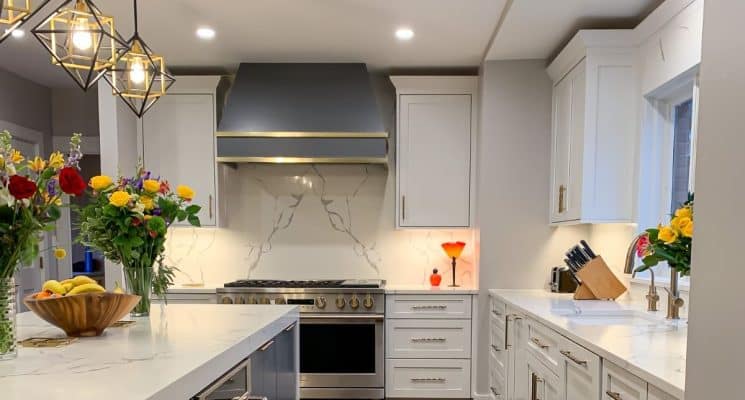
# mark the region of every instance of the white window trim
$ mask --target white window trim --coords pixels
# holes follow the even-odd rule
[[[645,97],[643,103],[643,115],[640,139],[640,149],[638,195],[639,205],[637,219],[638,233],[665,221],[672,207],[672,189],[674,126],[674,115],[675,107],[689,99],[693,99],[692,110],[692,147],[689,191],[693,192],[695,185],[696,138],[698,121],[699,95],[698,68],[694,68],[686,73],[662,86]],[[667,267],[655,267],[655,281],[661,287],[669,287],[669,273]],[[631,283],[648,285],[651,279],[645,272],[631,279]],[[690,283],[689,278],[681,278],[679,285],[682,290],[687,291]],[[660,171],[656,174],[649,174],[650,170]],[[650,205],[647,209],[641,206],[646,204]]]

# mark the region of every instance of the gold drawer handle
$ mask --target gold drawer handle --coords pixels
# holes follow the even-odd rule
[[[446,378],[411,378],[411,382],[420,383],[442,383],[446,382]]]
[[[545,350],[549,348],[551,346],[542,343],[538,338],[531,338],[531,340],[534,344],[540,348]]]
[[[497,347],[497,346],[492,344],[491,346],[493,350],[497,352],[501,352],[502,350]]]
[[[623,400],[621,394],[617,392],[607,391],[606,390],[606,395],[612,399],[615,400]]]
[[[420,306],[412,306],[411,308],[414,310],[446,310],[448,306],[444,305],[422,305]]]
[[[501,395],[497,392],[496,388],[492,387],[490,387],[490,389],[494,396],[499,396]]]
[[[588,365],[588,361],[580,360],[573,355],[570,351],[561,350],[560,353],[567,358],[577,364],[582,366],[586,366]]]
[[[503,314],[495,310],[492,310],[492,312],[495,316],[499,317],[503,316],[501,315]]]
[[[446,338],[411,338],[411,342],[417,343],[424,342],[446,342]]]

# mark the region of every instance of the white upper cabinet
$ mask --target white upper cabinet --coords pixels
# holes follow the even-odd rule
[[[215,151],[215,131],[216,127],[215,104],[215,92],[219,77],[180,77],[169,92],[141,119],[143,160],[146,169],[168,180],[173,190],[180,184],[188,185],[195,190],[196,195],[192,202],[203,207],[199,215],[202,226],[217,226],[217,195]]]
[[[580,223],[631,222],[633,217],[633,210],[637,121],[635,94],[636,90],[633,47],[598,47],[589,43],[591,32],[580,31],[547,70],[554,81],[552,128],[552,162],[550,202],[550,223]]]
[[[396,226],[400,228],[419,227],[464,228],[471,226],[472,216],[474,167],[472,160],[476,124],[475,120],[477,77],[390,77],[397,89],[397,133],[396,138],[397,204]]]

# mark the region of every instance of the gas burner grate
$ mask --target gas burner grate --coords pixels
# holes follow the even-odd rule
[[[223,287],[236,287],[259,288],[335,288],[342,287],[344,280],[301,280],[297,281],[293,280],[289,281],[283,280],[239,280],[230,283],[226,283]]]

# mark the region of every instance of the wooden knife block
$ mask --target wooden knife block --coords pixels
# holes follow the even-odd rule
[[[582,282],[578,287],[574,295],[574,300],[605,300],[610,299],[614,300],[626,292],[627,288],[621,283],[601,257],[597,256],[576,273]]]

